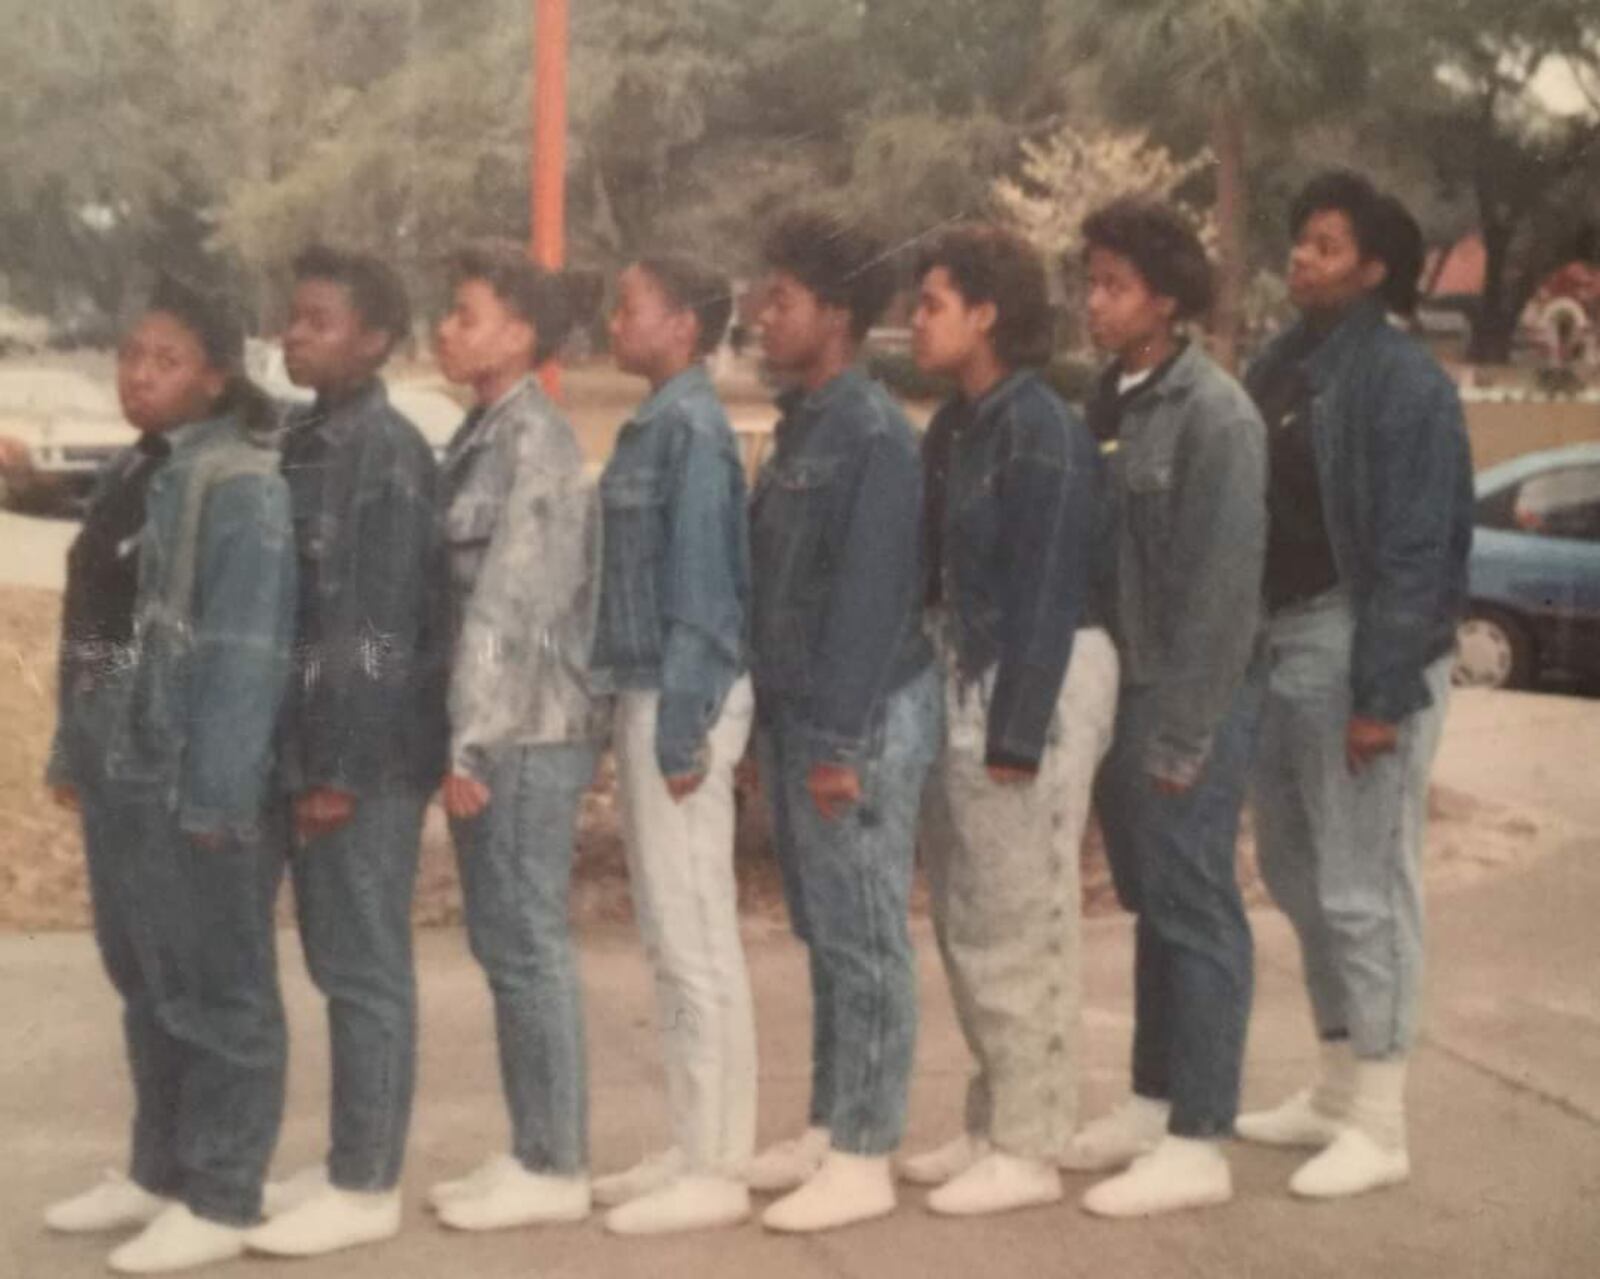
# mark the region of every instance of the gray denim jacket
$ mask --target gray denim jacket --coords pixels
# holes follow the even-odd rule
[[[179,428],[168,435],[172,455],[150,482],[140,546],[132,641],[116,661],[100,664],[100,671],[62,682],[57,730],[47,774],[52,785],[84,785],[95,777],[149,787],[172,804],[186,832],[255,837],[272,769],[274,731],[288,676],[294,620],[296,573],[288,490],[277,470],[277,455],[246,436],[235,417],[229,415]]]
[[[590,695],[586,671],[593,635],[598,585],[600,526],[593,485],[585,476],[582,456],[571,426],[529,377],[481,414],[470,415],[449,446],[443,465],[446,541],[449,554],[454,645],[449,695],[452,771],[485,780],[488,752],[506,746],[598,739],[602,734],[601,709]]]
[[[1159,710],[1145,766],[1153,775],[1190,783],[1202,770],[1214,736],[1248,664],[1258,630],[1266,528],[1266,431],[1248,393],[1193,343],[1154,386],[1131,399],[1124,410],[1112,468],[1115,490],[1113,621],[1124,685],[1154,687]]]

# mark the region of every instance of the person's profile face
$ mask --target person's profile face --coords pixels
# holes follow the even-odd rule
[[[1298,310],[1312,314],[1338,312],[1381,285],[1386,270],[1381,263],[1364,257],[1350,216],[1342,209],[1313,210],[1300,227],[1289,256],[1287,283],[1289,297]]]
[[[919,284],[916,306],[911,320],[913,356],[921,370],[938,375],[955,375],[977,354],[989,346],[996,311],[992,303],[972,305],[961,292],[946,267],[937,264],[925,272]]]
[[[841,323],[840,308],[827,305],[795,276],[785,271],[776,270],[769,273],[761,287],[761,306],[756,314],[761,346],[767,366],[776,373],[791,374],[801,372],[813,364]]]
[[[284,332],[283,346],[286,372],[295,385],[320,391],[349,385],[369,375],[380,365],[389,345],[389,335],[368,328],[345,286],[335,281],[311,278],[298,281],[293,291],[289,322]]]
[[[505,303],[486,279],[471,278],[461,281],[454,290],[451,307],[438,324],[435,335],[435,350],[441,372],[451,382],[470,385],[500,374],[531,369],[538,338],[532,324]]]
[[[1131,259],[1106,247],[1092,246],[1088,252],[1086,311],[1088,333],[1097,348],[1112,356],[1132,356],[1165,334],[1173,324],[1175,304],[1172,299],[1156,293]]]

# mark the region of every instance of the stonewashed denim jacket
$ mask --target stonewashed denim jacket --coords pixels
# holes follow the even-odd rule
[[[471,414],[451,442],[444,461],[445,533],[450,563],[454,648],[449,693],[452,770],[484,781],[488,777],[488,752],[507,746],[597,739],[601,735],[600,712],[590,695],[586,668],[592,641],[598,581],[600,526],[592,484],[584,476],[583,458],[570,424],[529,377],[484,412]]]
[[[1311,429],[1327,531],[1342,585],[1350,592],[1356,615],[1351,674],[1353,714],[1393,724],[1432,702],[1424,677],[1426,667],[1452,649],[1456,624],[1465,604],[1474,501],[1470,449],[1458,392],[1448,375],[1417,341],[1389,323],[1382,304],[1372,298],[1357,304],[1303,362],[1311,393]],[[1300,335],[1292,329],[1268,346],[1249,371],[1247,380],[1255,385]]]
[[[1266,430],[1247,392],[1204,353],[1198,343],[1190,343],[1156,384],[1130,398],[1124,410],[1113,465],[1116,506],[1113,558],[1112,619],[1125,685],[1153,687],[1158,710],[1144,766],[1152,775],[1190,784],[1204,767],[1212,741],[1249,662],[1258,631],[1266,528]]]
[[[1030,369],[1012,373],[970,406],[956,398],[941,408],[930,423],[924,452],[929,459],[948,447],[944,510],[938,536],[940,589],[961,679],[974,680],[996,666],[987,719],[986,763],[1035,769],[1042,755],[1078,627],[1095,618],[1094,564],[1102,520],[1103,471],[1096,442],[1081,419]]]
[[[705,739],[743,665],[743,629],[749,586],[743,471],[735,439],[706,369],[698,363],[661,386],[623,428],[599,483],[604,519],[599,615],[591,667],[596,686],[608,690],[661,689],[656,734],[657,762],[666,777],[702,772]]]
[[[855,763],[871,753],[887,696],[929,665],[933,652],[921,628],[921,471],[915,438],[905,417],[886,392],[858,369],[850,369],[815,391],[782,396],[774,450],[756,482],[751,509],[752,607],[752,661],[759,713],[766,722],[780,715],[804,727],[816,762]]]
[[[301,570],[302,603],[294,678],[284,713],[285,780],[293,791],[326,785],[364,795],[396,786],[431,791],[441,779],[448,735],[444,688],[448,659],[448,598],[439,504],[438,470],[431,448],[414,425],[390,405],[383,383],[377,380],[332,408],[297,406],[291,413],[283,445],[290,459],[314,450],[317,466],[288,470]]]
[[[133,637],[124,654],[64,681],[48,777],[52,784],[83,785],[96,775],[153,789],[174,806],[184,831],[255,838],[272,770],[274,732],[287,682],[294,621],[296,574],[288,490],[277,470],[277,455],[248,436],[232,414],[172,430],[170,457],[150,481],[140,545]],[[89,699],[99,704],[91,723],[81,717]],[[111,464],[114,469],[131,462],[131,449]]]

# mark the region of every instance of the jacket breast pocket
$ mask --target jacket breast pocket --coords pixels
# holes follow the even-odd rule
[[[626,633],[612,633],[607,637],[620,656],[641,660],[656,655],[661,629],[660,581],[667,534],[666,505],[666,475],[658,468],[636,468],[623,473],[603,476],[599,488],[604,525],[601,541],[603,613],[608,625]]]
[[[843,476],[845,459],[841,457],[796,458],[775,471],[762,504],[761,562],[756,565],[757,572],[775,574],[791,596],[812,598],[826,588],[825,576],[830,566],[829,548],[834,493]]]

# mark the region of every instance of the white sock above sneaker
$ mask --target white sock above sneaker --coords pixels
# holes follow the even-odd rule
[[[576,1222],[587,1216],[592,1205],[587,1175],[560,1176],[530,1172],[519,1165],[515,1170],[500,1173],[482,1193],[448,1200],[438,1208],[439,1221],[452,1228],[465,1231],[486,1231],[532,1224]]]
[[[781,1141],[754,1156],[745,1168],[745,1181],[751,1189],[764,1192],[784,1191],[798,1187],[821,1167],[830,1149],[829,1129],[813,1126],[797,1137]]]
[[[770,1206],[762,1216],[762,1225],[771,1230],[788,1233],[809,1233],[832,1229],[889,1214],[897,1206],[893,1178],[888,1156],[861,1156],[829,1150],[817,1172],[799,1188]]]
[[[1138,1157],[1125,1172],[1091,1187],[1082,1198],[1082,1207],[1095,1215],[1114,1218],[1132,1218],[1223,1203],[1232,1197],[1231,1169],[1219,1142],[1167,1135],[1150,1153]]]
[[[43,1216],[48,1229],[62,1233],[93,1233],[147,1225],[172,1204],[172,1200],[152,1194],[122,1174],[108,1170],[102,1180],[88,1190],[50,1205]]]
[[[1310,1199],[1344,1197],[1404,1182],[1411,1175],[1406,1145],[1404,1101],[1407,1061],[1400,1059],[1356,1061],[1354,1075],[1355,1087],[1347,1123],[1328,1147],[1300,1168],[1290,1180],[1291,1192]]]
[[[750,1212],[749,1190],[744,1182],[718,1176],[685,1174],[652,1192],[633,1199],[613,1209],[606,1217],[605,1228],[619,1235],[644,1235],[680,1232],[732,1225],[744,1220]]]
[[[936,1186],[944,1183],[966,1171],[988,1154],[990,1147],[985,1138],[964,1132],[934,1149],[899,1160],[898,1171],[903,1179],[914,1184]]]
[[[263,1188],[262,1212],[269,1219],[295,1208],[320,1194],[332,1185],[326,1165],[320,1164],[303,1168],[285,1179],[268,1182]]]
[[[238,1257],[244,1252],[245,1228],[227,1225],[196,1216],[184,1203],[174,1203],[165,1209],[137,1236],[113,1251],[108,1260],[109,1269],[121,1274],[159,1274],[179,1271]]]
[[[390,1238],[399,1232],[401,1221],[401,1200],[397,1190],[369,1193],[350,1191],[329,1185],[324,1190],[247,1233],[245,1243],[251,1251],[286,1257],[311,1257]]]
[[[593,1200],[597,1203],[608,1206],[620,1205],[663,1188],[683,1173],[687,1167],[687,1159],[683,1151],[676,1147],[647,1156],[627,1170],[594,1179],[591,1189]]]
[[[1170,1103],[1133,1094],[1112,1112],[1091,1122],[1071,1138],[1058,1161],[1063,1169],[1082,1172],[1108,1171],[1125,1166],[1137,1157],[1155,1148],[1166,1132],[1170,1113]]]
[[[1058,1202],[1062,1196],[1059,1170],[1054,1162],[1017,1156],[993,1149],[964,1171],[930,1193],[926,1202],[930,1210],[941,1215],[970,1216],[989,1214]]]

